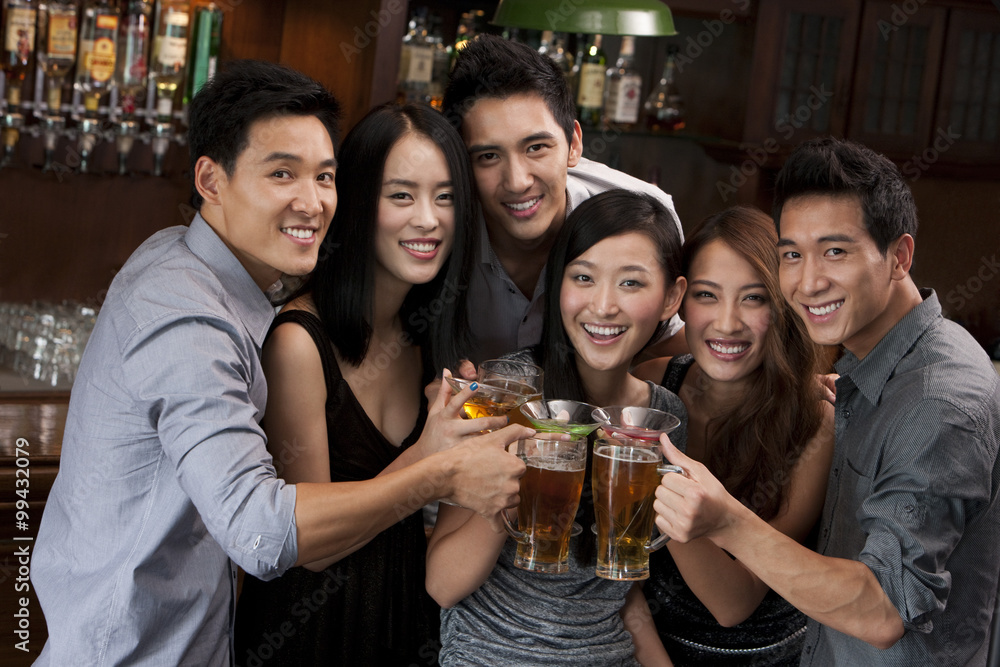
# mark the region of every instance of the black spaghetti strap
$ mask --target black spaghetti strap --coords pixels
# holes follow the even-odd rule
[[[673,357],[669,361],[663,378],[660,385],[677,395],[685,377],[688,371],[694,362],[693,356],[688,354]]]
[[[289,310],[278,314],[273,321],[269,331],[268,336],[280,325],[289,322],[297,324],[304,328],[313,340],[320,355],[328,396],[332,396],[335,383],[341,379],[340,369],[335,354],[333,345],[320,319],[308,311],[300,310]]]

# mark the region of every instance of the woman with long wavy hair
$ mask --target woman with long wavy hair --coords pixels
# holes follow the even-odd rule
[[[783,532],[801,542],[807,541],[822,509],[834,441],[832,405],[820,398],[816,379],[822,352],[809,338],[801,320],[789,309],[779,289],[777,239],[771,219],[755,208],[739,206],[715,214],[698,225],[684,244],[682,273],[687,277],[687,290],[680,310],[691,355],[649,361],[637,368],[637,375],[656,380],[680,396],[688,412],[687,455],[705,464],[731,494]],[[655,600],[653,617],[665,647],[676,665],[798,665],[805,618],[738,562],[705,538],[684,544],[672,542],[651,557],[651,577],[645,588],[646,597]]]

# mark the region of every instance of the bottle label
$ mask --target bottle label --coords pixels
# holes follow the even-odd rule
[[[7,29],[4,46],[6,51],[16,53],[19,59],[23,61],[28,59],[34,48],[35,34],[36,10],[31,8],[8,8],[7,13]]]
[[[626,124],[634,123],[638,120],[640,104],[641,84],[641,77],[637,75],[625,75],[620,78],[611,82],[609,89],[607,114],[612,122]]]
[[[117,30],[118,24],[118,17],[115,15],[109,15],[104,14],[96,16],[96,28],[102,30],[109,30],[113,31]]]
[[[597,108],[602,107],[605,75],[605,69],[602,65],[593,63],[583,63],[580,69],[580,84],[577,102],[578,107]]]
[[[116,55],[114,40],[106,37],[102,37],[94,40],[92,49],[87,55],[85,62],[85,68],[93,80],[101,83],[109,81],[114,74]]]
[[[185,66],[187,51],[187,29],[189,21],[189,17],[187,13],[176,11],[166,15],[164,20],[165,32],[159,40],[159,48],[156,61],[164,68],[179,70]]]
[[[410,55],[408,68],[405,79],[406,83],[430,83],[432,78],[434,52],[433,48],[413,45],[409,45]]]
[[[75,58],[76,52],[77,23],[75,14],[50,14],[47,47],[48,57],[53,58],[65,57],[70,59]]]
[[[160,65],[167,68],[178,69],[183,68],[186,60],[187,39],[178,37],[164,36],[160,42],[160,48],[157,60]]]

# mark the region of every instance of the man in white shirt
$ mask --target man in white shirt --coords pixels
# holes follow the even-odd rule
[[[589,197],[616,187],[655,195],[670,212],[680,232],[680,224],[670,196],[651,184],[582,157],[582,130],[575,118],[575,106],[561,71],[550,59],[522,44],[486,34],[468,43],[458,56],[444,100],[444,113],[460,131],[470,154],[485,228],[477,253],[479,260],[469,283],[470,323],[477,347],[472,360],[477,362],[540,343],[544,305],[544,272],[550,249],[568,213]],[[645,352],[651,357],[686,352],[682,321],[676,316],[669,321],[658,341]]]

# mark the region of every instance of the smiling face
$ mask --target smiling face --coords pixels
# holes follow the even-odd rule
[[[771,319],[771,308],[765,283],[747,260],[721,240],[717,239],[705,245],[692,259],[688,275],[688,288],[684,299],[683,314],[688,345],[698,365],[707,376],[719,382],[735,382],[745,379],[760,367],[763,360],[765,339]]]
[[[411,132],[406,134],[393,146],[385,162],[377,216],[376,253],[378,275],[390,277],[407,287],[432,281],[450,254],[454,237],[454,198],[450,172],[443,152],[426,136]]]
[[[227,175],[221,166],[203,155],[196,164],[196,183],[205,201],[202,210],[203,216],[243,265],[259,287],[265,290],[283,274],[298,276],[309,273],[316,265],[319,248],[336,208],[337,196],[334,180],[336,165],[332,141],[324,125],[314,116],[281,116],[256,121],[250,128],[247,146],[237,159],[232,175]]]
[[[834,197],[823,195],[808,195],[790,199],[782,208],[779,244],[781,289],[785,298],[802,318],[813,341],[826,345],[842,344],[859,358],[863,358],[897,321],[897,314],[889,307],[897,261],[894,253],[899,241],[894,242],[883,257],[866,228],[860,203],[856,197]]]
[[[577,165],[582,151],[582,135],[578,123],[571,143],[567,143],[566,136],[542,98],[534,94],[519,94],[504,99],[480,98],[463,117],[462,135],[469,152],[482,209],[491,235],[503,234],[517,241],[529,243],[554,235],[564,220],[566,213],[566,190],[567,168]]]
[[[628,369],[634,357],[650,339],[660,321],[667,319],[675,312],[679,301],[679,290],[667,285],[667,278],[658,258],[656,246],[647,235],[633,232],[603,239],[567,264],[563,274],[560,293],[560,307],[563,325],[570,342],[577,353],[577,360],[595,370]]]

